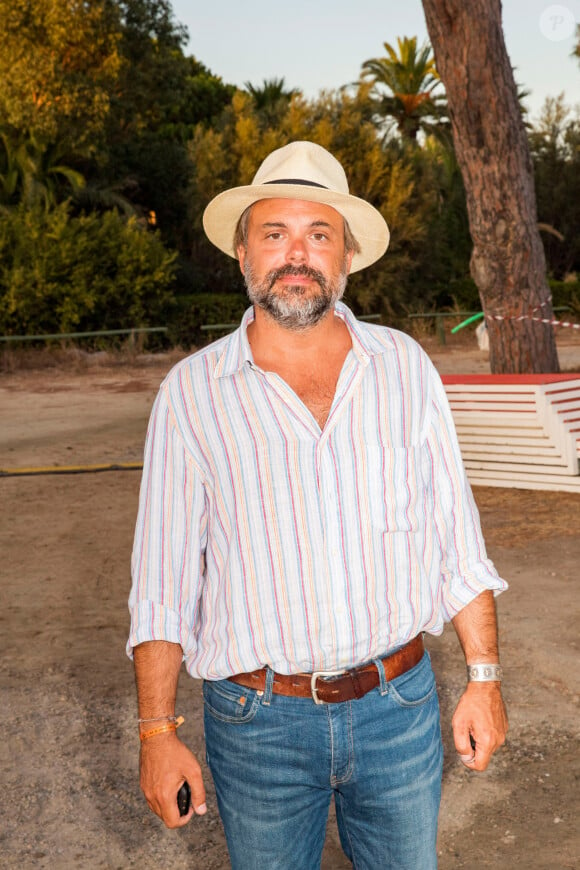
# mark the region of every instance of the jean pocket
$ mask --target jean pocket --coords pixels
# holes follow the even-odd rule
[[[242,724],[251,721],[255,716],[260,704],[260,699],[255,690],[238,685],[227,680],[204,681],[203,688],[204,705],[207,712],[220,721],[235,724]]]
[[[402,707],[417,707],[427,703],[436,691],[436,684],[428,655],[425,653],[422,660],[412,669],[389,683],[388,688],[388,693],[397,704]]]

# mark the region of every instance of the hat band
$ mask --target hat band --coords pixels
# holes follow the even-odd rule
[[[264,182],[264,184],[290,184],[316,187],[324,189],[330,189],[325,186],[315,182],[307,180],[299,179],[277,179],[270,181]]]

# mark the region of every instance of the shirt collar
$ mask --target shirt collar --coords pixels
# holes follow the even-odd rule
[[[358,320],[350,309],[340,301],[336,303],[335,310],[336,314],[344,320],[351,334],[353,349],[355,355],[363,365],[368,365],[370,357],[385,353],[387,349],[384,339],[381,341],[376,333],[376,328],[362,321]]]
[[[242,369],[246,365],[252,366],[254,362],[247,334],[247,328],[254,319],[254,310],[252,306],[245,311],[239,327],[225,339],[225,346],[217,361],[214,371],[214,378],[229,377]]]
[[[245,312],[239,327],[227,338],[225,346],[217,361],[214,371],[214,377],[219,378],[231,376],[242,369],[246,365],[253,366],[254,362],[247,334],[247,329],[254,319],[254,310],[251,306]],[[335,307],[335,312],[346,324],[351,334],[354,354],[362,365],[368,365],[371,356],[385,353],[387,349],[384,340],[380,341],[372,328],[365,323],[357,320],[351,310],[343,303],[339,301]]]

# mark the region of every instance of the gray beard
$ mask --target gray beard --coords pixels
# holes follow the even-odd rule
[[[246,260],[244,275],[248,296],[253,305],[257,306],[266,312],[279,324],[287,329],[297,331],[305,330],[317,324],[335,305],[344,293],[347,281],[347,274],[344,267],[335,283],[331,282],[319,271],[306,266],[285,266],[267,273],[262,282],[258,281],[248,261]],[[285,286],[283,295],[272,291],[277,280],[287,275],[305,276],[315,280],[320,288],[319,294],[306,296],[306,288],[301,284]]]

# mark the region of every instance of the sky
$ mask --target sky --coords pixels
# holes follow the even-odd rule
[[[273,3],[267,0],[172,0],[175,18],[189,29],[190,40],[186,49],[224,81],[242,87],[247,81],[259,87],[265,79],[284,78],[287,88],[298,88],[309,98],[314,98],[322,90],[332,90],[358,79],[364,60],[385,55],[383,42],[395,44],[397,37],[417,36],[420,43],[428,38],[421,0],[291,0],[285,3]],[[580,61],[569,56],[574,48],[576,23],[580,23],[580,0],[569,0],[556,4],[540,0],[503,0],[503,19],[506,44],[517,82],[531,92],[526,102],[532,118],[538,117],[546,96],[555,97],[564,91],[566,103],[580,106]]]

